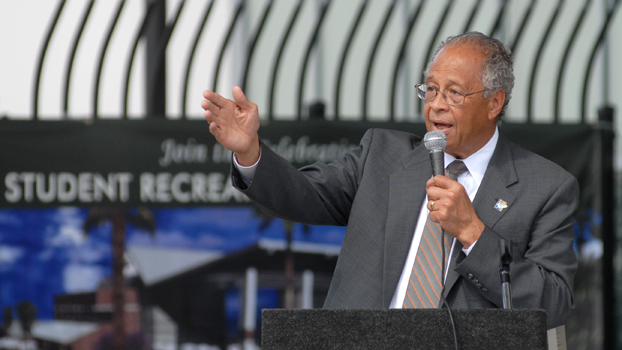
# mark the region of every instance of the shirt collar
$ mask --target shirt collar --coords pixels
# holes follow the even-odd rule
[[[463,160],[470,173],[476,181],[478,187],[481,183],[488,165],[496,147],[499,136],[498,127],[496,127],[493,135],[489,141],[479,150]],[[444,159],[446,166],[456,159],[456,158],[444,152]]]

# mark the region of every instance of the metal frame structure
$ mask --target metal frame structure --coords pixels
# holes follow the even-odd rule
[[[388,34],[387,27],[397,20],[395,14],[407,1],[391,0],[384,13],[377,14],[381,19],[375,31],[372,45],[368,52],[353,52],[353,42],[362,31],[361,23],[364,17],[369,16],[370,1],[361,0],[338,53],[338,71],[334,79],[333,100],[325,102],[334,105],[334,120],[342,119],[345,68],[349,58],[356,54],[366,63],[360,101],[361,120],[368,120],[373,70],[379,66],[379,51]],[[259,22],[248,36],[248,43],[239,85],[245,88],[250,84],[252,64],[256,57],[255,53],[267,25],[276,21],[284,21],[280,35],[274,38],[279,44],[270,68],[270,81],[265,82],[265,89],[269,93],[266,119],[271,120],[275,114],[278,77],[283,70],[283,55],[292,43],[292,32],[301,20],[305,0],[299,0],[287,19],[274,16],[275,1],[270,0],[263,3]],[[405,61],[407,52],[412,49],[413,33],[426,19],[421,16],[428,1],[420,0],[408,14],[408,22],[403,24],[403,35],[399,40],[401,44],[393,55],[391,87],[388,117],[391,122],[397,119],[396,106],[400,79],[405,65],[410,63]],[[311,57],[318,49],[320,34],[336,1],[322,0],[305,47],[296,80],[295,119],[302,120],[305,114],[305,88],[308,84],[308,72],[312,63]],[[574,55],[586,52],[573,50],[584,25],[587,11],[596,6],[592,0],[583,0],[582,9],[575,19],[565,19],[572,22],[572,31],[563,44],[564,50],[556,65],[557,70],[553,122],[560,123],[564,85],[568,80],[568,63]],[[544,30],[538,39],[530,38],[537,43],[537,51],[531,59],[533,63],[529,75],[526,123],[532,123],[534,119],[536,84],[539,71],[544,69],[540,63],[546,50],[551,46],[551,37],[559,21],[560,13],[565,4],[565,0],[557,0],[554,10],[549,16],[546,24],[539,24]],[[596,40],[590,44],[588,60],[583,73],[580,122],[586,122],[588,115],[588,102],[590,82],[598,54],[603,50],[612,20],[619,6],[620,0],[615,0],[608,9],[600,26]],[[179,0],[167,23],[160,22],[161,30],[157,37],[157,45],[148,48],[148,56],[153,62],[148,71],[148,75],[162,75],[166,68],[165,59],[168,45],[185,8],[186,0]],[[203,12],[195,28],[192,44],[188,48],[181,101],[183,119],[187,117],[186,106],[189,90],[189,83],[199,44],[209,22],[216,20],[211,14],[216,0],[205,2]],[[136,59],[137,46],[142,38],[149,35],[149,24],[158,13],[154,8],[161,6],[162,1],[146,1],[146,7],[140,28],[133,36],[133,44],[127,53],[123,95],[124,99],[122,118],[127,118],[129,88],[133,64]],[[240,23],[246,20],[244,11],[250,11],[248,1],[238,0],[235,4],[224,38],[218,50],[214,50],[215,60],[213,79],[206,87],[214,90],[218,88],[223,67],[223,59],[233,40],[233,34]],[[102,68],[106,59],[107,49],[115,32],[118,21],[125,8],[126,0],[119,0],[108,21],[108,28],[97,59],[97,74],[93,82],[92,117],[98,119]],[[67,0],[59,0],[41,45],[34,78],[32,101],[32,117],[39,118],[39,101],[42,73],[50,41],[58,24]],[[75,30],[66,65],[63,89],[63,115],[69,114],[70,79],[73,71],[75,55],[96,0],[90,0],[84,9]],[[423,66],[414,71],[422,71],[442,33],[447,29],[450,13],[456,4],[451,0],[446,2],[440,17],[433,27],[431,38],[416,38],[418,44],[428,42],[427,49],[418,53],[422,58]],[[538,3],[532,0],[526,7],[517,23],[507,35],[510,48],[516,53],[520,51]],[[507,21],[510,0],[499,0],[499,5],[487,35],[498,36]],[[462,17],[464,31],[472,30],[474,22],[488,4],[478,0]],[[146,105],[159,105],[161,96],[154,96],[154,90],[158,88],[158,83],[149,83]],[[157,110],[148,114],[165,114],[164,110]],[[418,100],[417,105],[420,110],[421,104]]]

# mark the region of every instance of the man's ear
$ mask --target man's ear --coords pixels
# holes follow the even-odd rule
[[[502,89],[498,89],[493,95],[489,97],[489,108],[488,119],[490,120],[494,119],[498,116],[502,109],[505,101],[505,91]]]

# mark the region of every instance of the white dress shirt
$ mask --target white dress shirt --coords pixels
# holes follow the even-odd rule
[[[469,172],[460,173],[457,178],[458,182],[463,185],[468,194],[471,201],[473,201],[484,176],[486,169],[495,149],[499,135],[497,127],[493,136],[486,145],[476,152],[463,160]],[[402,306],[415,258],[420,242],[429,211],[427,207],[428,200],[426,196],[422,204],[416,228],[407,259],[397,286],[390,304],[390,308],[402,308]],[[457,159],[445,152],[444,157],[445,166]],[[448,258],[447,269],[451,262],[451,256],[455,243],[455,238],[452,242],[451,251],[447,254]],[[467,256],[477,242],[466,248],[462,248]]]

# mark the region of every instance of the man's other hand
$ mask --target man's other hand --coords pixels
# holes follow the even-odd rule
[[[243,166],[249,166],[255,164],[259,158],[260,152],[258,130],[260,125],[257,105],[247,99],[241,88],[237,86],[233,88],[233,97],[235,101],[232,101],[212,91],[208,90],[204,91],[203,95],[205,99],[201,103],[202,108],[205,110],[204,115],[209,124],[209,131],[215,136],[217,141],[226,148],[235,153],[238,163]]]

